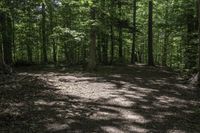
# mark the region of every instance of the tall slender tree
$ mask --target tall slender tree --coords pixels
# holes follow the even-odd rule
[[[134,64],[135,64],[136,59],[135,54],[135,48],[136,34],[136,20],[137,6],[137,0],[133,0],[133,31],[132,44],[132,48],[131,63]]]
[[[3,50],[4,56],[4,60],[7,65],[11,65],[12,63],[12,30],[11,15],[10,17],[9,13],[5,12],[1,12],[1,23],[2,29],[1,27],[2,34]]]
[[[118,20],[120,20],[118,26],[118,31],[119,35],[118,39],[119,45],[119,62],[122,63],[123,63],[123,36],[122,38],[123,34],[123,30],[122,25],[121,19],[122,21],[122,1],[120,0],[118,2],[119,15],[120,19]]]
[[[48,62],[47,53],[47,43],[46,30],[47,30],[46,25],[46,5],[44,1],[42,3],[42,28],[41,26],[42,30],[42,51],[43,63],[47,64],[46,63]]]
[[[153,0],[149,0],[149,12],[148,27],[148,65],[153,66],[154,66],[153,50]]]
[[[163,51],[162,60],[162,64],[163,66],[167,66],[167,56],[169,39],[168,26],[169,7],[168,2],[169,4],[168,0],[165,2],[167,2],[166,5],[167,5],[165,9],[165,27],[164,40]]]
[[[54,20],[54,16],[55,18],[54,13],[54,8],[55,0],[51,0],[49,4],[49,14],[50,28],[50,33],[52,36],[53,32],[53,28],[55,27]],[[56,47],[55,40],[56,39],[52,38],[52,42],[53,54],[52,52],[53,56],[53,59],[54,63],[57,63],[57,56]]]
[[[199,35],[199,39],[198,52],[198,72],[199,70],[198,79],[198,83],[200,87],[200,0],[198,0],[197,4],[198,2],[198,26],[199,32],[198,30],[199,34],[197,35]]]
[[[96,14],[96,9],[94,5],[91,5],[90,14],[91,19],[93,23],[92,25],[91,23],[90,35],[90,39],[89,54],[89,60],[88,69],[92,71],[96,68],[96,28],[95,24]]]
[[[3,46],[1,42],[2,42],[2,38],[0,38],[0,65],[0,69],[3,69],[4,63],[5,65],[4,60],[3,47]],[[3,34],[2,29],[3,13],[1,11],[0,14],[0,28],[1,34]],[[0,37],[1,37],[1,36],[0,35]]]
[[[114,13],[113,15],[114,11],[114,6],[113,8],[114,4],[114,0],[111,0],[111,4],[110,9],[111,7],[110,12],[111,16],[110,25],[110,33],[111,47],[110,53],[111,57],[110,56],[111,60],[110,58],[110,64],[113,64],[114,56],[114,25],[113,27],[114,21]]]

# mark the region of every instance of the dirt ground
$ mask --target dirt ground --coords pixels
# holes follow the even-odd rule
[[[153,68],[145,66],[129,66],[125,67],[100,67],[96,73],[82,72],[77,70],[59,69],[47,68],[49,69],[26,68],[20,69],[15,75],[1,76],[0,80],[0,133],[95,133],[170,133],[200,133],[200,90],[196,88],[184,83],[180,77],[176,74],[160,68]],[[6,82],[6,84],[1,84]]]

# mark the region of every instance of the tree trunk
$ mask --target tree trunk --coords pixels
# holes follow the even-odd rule
[[[3,68],[5,64],[4,60],[3,47],[3,42],[2,44],[3,40],[2,39],[4,38],[0,38],[0,70],[3,70]],[[4,14],[0,13],[0,31],[2,31],[2,23],[3,19],[2,15]],[[3,33],[4,32],[0,33],[3,34]]]
[[[43,63],[47,64],[46,63],[48,62],[47,53],[47,48],[46,44],[47,46],[46,42],[47,44],[46,31],[46,14],[45,11],[46,11],[45,7],[46,9],[45,4],[43,1],[42,6],[42,46],[43,44],[42,48],[43,54],[42,52],[43,57],[42,55],[43,59]]]
[[[1,14],[2,18],[1,16],[2,20],[1,18],[2,32],[2,38],[3,46],[4,60],[7,65],[11,65],[12,63],[12,26],[11,17],[7,15],[9,14],[4,13]]]
[[[98,59],[97,59],[99,64],[103,63],[102,62],[102,46],[101,48],[102,38],[101,40],[102,37],[100,33],[98,33],[97,38],[98,38],[97,41],[97,53]]]
[[[119,41],[118,39],[119,43],[119,62],[122,63],[123,63],[123,38],[122,37],[123,33],[122,29],[123,30],[120,22],[119,24],[118,30],[119,34],[119,39],[118,37]],[[121,1],[119,1],[118,5],[119,11],[119,15],[121,21],[122,13],[122,5]]]
[[[53,4],[54,0],[51,0],[49,10],[50,13],[49,14],[50,19],[49,17],[50,21],[50,35],[53,34],[54,22],[54,11]],[[57,57],[56,48],[56,44],[54,39],[52,39],[52,43],[53,53],[52,52],[53,56],[53,61],[55,65],[57,62]]]
[[[12,68],[9,65],[11,65],[12,61],[12,36],[11,38],[12,34],[11,33],[12,29],[11,18],[4,12],[0,12],[0,29],[2,38],[0,38],[0,69],[4,71],[3,72],[7,73],[11,73],[12,72]],[[7,62],[8,64],[7,66],[6,64]],[[5,52],[6,54],[6,55],[4,54]],[[5,61],[6,59],[6,63]],[[8,57],[5,57],[6,56]]]
[[[5,13],[3,13],[2,16],[2,36],[3,46],[4,60],[7,65],[11,65],[12,63],[12,35],[11,37],[12,27],[11,20],[10,16],[9,16]]]
[[[53,46],[53,60],[56,65],[57,62],[57,50],[55,40],[53,38],[52,42]]]
[[[4,60],[3,50],[2,43],[0,43],[0,69],[1,71],[4,65],[5,65]]]
[[[131,63],[134,64],[135,64],[136,60],[135,53],[135,48],[136,34],[136,20],[137,6],[137,0],[133,0],[133,36],[132,40],[133,38],[132,43],[132,48]]]
[[[102,46],[103,52],[103,64],[106,65],[108,64],[108,38],[105,34],[104,36],[103,43],[103,48]]]
[[[153,4],[152,0],[149,0],[149,13],[148,28],[148,65],[150,66],[154,66],[153,49],[153,27],[152,29],[153,25]]]
[[[32,33],[31,26],[31,22],[32,18],[31,15],[31,11],[32,10],[28,9],[28,18],[29,16],[28,25],[28,39],[26,43],[27,47],[28,62],[31,63],[32,63],[33,59],[32,48],[31,33]]]
[[[96,66],[96,29],[94,25],[91,25],[90,38],[90,43],[89,52],[89,56],[88,69],[92,71],[95,70]],[[90,10],[91,20],[95,21],[96,15],[96,9],[93,7],[92,6]]]
[[[111,52],[110,50],[111,54],[110,52],[111,56],[110,62],[111,66],[113,64],[114,56],[114,34],[113,25],[111,24],[110,28],[111,32],[110,30],[111,34],[110,38],[111,42]]]
[[[198,58],[196,53],[198,52],[198,47],[196,43],[195,45],[194,39],[198,39],[196,38],[194,33],[199,31],[195,30],[197,29],[195,26],[196,20],[194,16],[195,12],[194,8],[191,8],[191,5],[188,5],[186,9],[187,12],[186,16],[187,20],[187,35],[185,39],[186,39],[185,42],[185,46],[184,59],[185,67],[186,69],[190,69],[196,67],[197,65],[196,57],[197,58]]]
[[[113,8],[114,4],[114,0],[111,0],[111,16],[110,29],[110,36],[111,46],[110,55],[111,55],[110,62],[111,66],[112,65],[114,60],[114,31],[113,22],[113,18],[114,6]]]
[[[199,70],[198,79],[198,83],[200,87],[200,0],[198,0],[198,26],[199,32],[198,30],[199,34],[199,39],[198,52],[198,72]]]
[[[165,29],[164,42],[163,51],[162,60],[162,64],[163,66],[167,66],[167,58],[168,48],[169,38],[169,34],[167,28],[169,27],[168,22],[168,14],[169,16],[168,12],[169,14],[168,7],[169,6],[167,6],[165,10],[166,10],[165,13],[165,25],[166,25]],[[167,3],[168,4],[168,0]]]

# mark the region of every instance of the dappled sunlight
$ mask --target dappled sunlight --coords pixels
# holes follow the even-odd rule
[[[116,105],[126,107],[132,107],[134,105],[134,101],[130,101],[129,99],[122,97],[114,97],[106,102],[109,104]]]
[[[21,84],[22,88],[17,91],[13,89],[8,89],[7,92],[8,97],[5,97],[1,104],[5,106],[4,110],[1,112],[6,115],[0,115],[0,124],[2,123],[1,119],[5,119],[4,117],[10,117],[10,121],[19,120],[20,124],[25,123],[27,128],[33,125],[32,131],[36,131],[41,128],[41,132],[53,132],[57,133],[64,132],[92,132],[119,133],[134,132],[138,133],[155,132],[167,132],[186,131],[191,124],[190,121],[194,120],[194,112],[192,109],[197,107],[200,103],[197,99],[193,97],[195,93],[191,93],[187,86],[180,83],[174,83],[173,75],[170,75],[169,78],[162,75],[151,76],[153,71],[153,70],[146,72],[146,69],[127,74],[122,73],[114,74],[98,74],[83,72],[56,72],[46,71],[30,73],[19,72],[19,76],[28,76],[32,78],[25,79],[28,81]],[[142,74],[150,73],[146,77]],[[179,126],[183,123],[187,124],[183,126]],[[0,91],[0,93],[5,93],[5,91]],[[176,128],[178,126],[180,130]],[[21,98],[18,97],[20,94]],[[12,97],[10,96],[16,94]]]
[[[47,131],[56,132],[57,131],[61,131],[66,129],[69,128],[69,125],[65,124],[54,123],[52,124],[48,124],[46,125]]]
[[[121,131],[119,128],[111,126],[102,126],[101,128],[104,132],[109,133],[124,133],[122,129]]]

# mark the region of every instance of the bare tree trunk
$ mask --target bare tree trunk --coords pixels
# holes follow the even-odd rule
[[[199,27],[198,25],[199,31],[199,41],[198,54],[198,72],[199,70],[198,79],[198,83],[200,87],[200,0],[198,0],[198,23]]]
[[[153,66],[154,66],[153,50],[153,4],[152,0],[149,0],[149,15],[148,30],[148,65]]]
[[[112,66],[114,59],[114,29],[113,22],[113,18],[114,6],[113,8],[114,4],[114,0],[111,0],[111,21],[110,28],[110,32],[111,36],[110,34],[111,47],[110,56],[111,54],[110,63]]]
[[[4,60],[6,64],[11,65],[12,63],[12,35],[11,37],[12,28],[11,17],[9,16],[5,13],[1,13],[1,24],[2,38],[3,46]]]
[[[3,43],[0,42],[0,69],[4,71],[3,72],[7,73],[11,73],[12,72],[12,68],[9,66],[8,65],[11,65],[12,61],[12,47],[11,49],[12,45],[11,46],[12,42],[12,39],[10,35],[13,35],[8,33],[10,33],[12,29],[11,30],[12,26],[10,25],[11,23],[11,18],[8,18],[7,14],[3,12],[0,12],[0,26],[1,36],[0,41],[3,41],[1,42]],[[5,51],[7,57],[5,57]],[[5,62],[5,58],[6,60],[8,62]],[[8,64],[7,66],[6,63],[8,63]],[[11,27],[8,27],[9,26]]]
[[[118,30],[119,34],[119,41],[118,39],[119,43],[119,62],[122,63],[123,63],[123,37],[122,39],[123,34],[123,30],[121,25],[121,21],[120,23],[118,28],[119,32]],[[122,17],[122,4],[120,0],[118,4],[119,12],[119,16]],[[121,20],[121,18],[119,19]]]
[[[4,38],[0,38],[0,70],[2,70],[5,63],[4,60],[3,47],[3,39]],[[0,31],[2,32],[2,25],[3,17],[3,13],[0,12]],[[0,33],[2,34],[4,33]],[[1,37],[1,35],[0,36]]]
[[[90,42],[89,53],[90,51],[89,56],[88,69],[92,71],[95,70],[96,66],[96,29],[94,25],[91,25],[90,38]],[[96,11],[94,7],[93,8],[92,6],[90,10],[91,20],[95,21]]]
[[[135,48],[136,34],[136,20],[137,6],[137,0],[133,0],[133,33],[132,48],[131,63],[134,64],[135,64],[136,60],[135,53]]]
[[[50,3],[49,9],[49,13],[50,27],[50,34],[53,34],[54,24],[54,10],[53,3],[56,1],[52,0]],[[57,52],[56,47],[55,39],[53,37],[52,42],[53,54],[52,52],[53,56],[53,61],[55,65],[57,62],[57,55],[56,50]]]
[[[42,41],[43,47],[42,48],[43,54],[42,52],[43,58],[43,63],[47,64],[46,63],[48,62],[47,53],[47,47],[46,44],[47,46],[46,42],[47,44],[46,31],[46,16],[45,9],[46,11],[45,7],[46,9],[45,4],[46,3],[42,2]]]
[[[168,28],[167,30],[168,25],[168,18],[169,14],[168,5],[168,0],[167,2],[167,6],[165,10],[165,24],[167,27],[165,27],[164,43],[163,50],[162,60],[162,64],[163,66],[167,66],[167,57],[168,49],[169,37]]]

